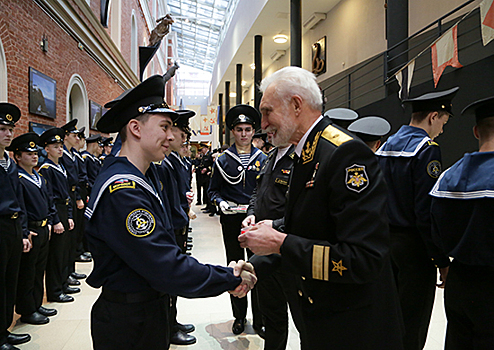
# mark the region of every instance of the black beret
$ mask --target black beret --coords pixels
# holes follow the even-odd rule
[[[440,111],[442,110],[448,112],[451,116],[452,112],[452,105],[451,101],[455,96],[459,89],[459,87],[454,87],[454,88],[444,91],[429,93],[420,96],[412,99],[403,100],[403,104],[411,104],[412,108],[412,113],[419,112],[436,111]]]
[[[15,126],[15,123],[20,119],[21,113],[18,107],[10,103],[3,102],[5,103],[0,103],[0,124],[6,125]]]
[[[33,152],[38,151],[38,147],[40,144],[40,138],[37,134],[33,132],[29,132],[21,135],[13,139],[10,146],[6,148],[9,152],[10,151],[14,152],[19,151]]]
[[[465,107],[461,113],[462,115],[469,116],[475,116],[477,122],[482,119],[492,117],[494,117],[494,95],[493,97],[485,98],[474,102]]]
[[[231,131],[238,124],[244,123],[252,125],[254,129],[257,129],[261,121],[261,116],[258,110],[249,105],[241,104],[231,108],[227,113],[226,118],[226,122],[227,126]]]
[[[52,128],[43,132],[40,137],[40,142],[42,146],[45,146],[49,144],[58,143],[62,143],[64,142],[65,132],[66,131],[61,128]]]

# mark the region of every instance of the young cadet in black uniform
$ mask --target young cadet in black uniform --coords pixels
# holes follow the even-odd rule
[[[430,212],[431,198],[428,194],[441,174],[441,154],[439,145],[433,140],[442,133],[444,124],[448,121],[452,111],[451,101],[458,91],[457,87],[450,90],[426,94],[416,98],[403,101],[407,105],[412,105],[412,114],[410,124],[402,126],[397,133],[391,136],[376,153],[388,186],[388,194],[387,211],[389,219],[391,238],[391,254],[405,327],[404,345],[406,349],[419,350],[425,346],[435,295],[438,267],[441,275],[447,274],[449,258],[432,242]]]
[[[433,238],[453,260],[450,266],[444,293],[447,324],[445,350],[477,349],[493,349],[494,343],[494,218],[491,211],[494,206],[494,183],[492,175],[494,171],[494,96],[471,103],[461,114],[476,117],[475,136],[479,141],[479,151],[467,154],[450,168],[443,173],[430,193],[433,197],[431,210],[433,227],[432,232]]]
[[[247,212],[247,216],[241,224],[244,228],[264,220],[278,220],[283,218],[285,210],[286,196],[295,156],[294,146],[288,143],[277,147],[269,154],[257,178],[257,185],[252,195]],[[293,278],[284,271],[276,271],[270,276],[257,283],[256,288],[258,295],[260,309],[263,317],[265,327],[264,344],[264,349],[285,349],[288,338],[288,314],[287,301],[296,302],[297,298],[293,288]],[[302,327],[301,315],[292,314],[297,328]],[[254,256],[250,261],[259,261],[260,257]]]
[[[365,116],[355,121],[348,126],[347,130],[352,132],[368,145],[371,150],[375,153],[379,148],[381,144],[381,138],[388,134],[391,129],[391,126],[387,120],[381,117],[375,116]]]
[[[236,277],[231,268],[201,264],[192,257],[182,254],[176,243],[173,228],[159,192],[160,185],[151,162],[163,160],[173,136],[171,132],[172,118],[176,118],[177,113],[169,109],[164,100],[164,82],[161,76],[157,75],[149,78],[130,91],[99,120],[97,127],[102,132],[119,132],[122,142],[119,156],[107,158],[93,188],[93,192],[86,210],[87,223],[86,232],[88,243],[93,256],[94,268],[86,283],[95,288],[102,287],[102,293],[93,306],[91,316],[91,331],[94,349],[168,349],[170,321],[169,316],[169,295],[189,297],[205,297],[218,295],[228,290],[234,290],[235,295],[243,296],[253,285],[255,278],[250,273]]]
[[[49,243],[49,233],[53,222],[52,217],[56,210],[48,191],[46,181],[33,168],[38,164],[38,147],[40,143],[39,136],[34,133],[26,133],[15,138],[7,149],[13,152],[18,166],[19,177],[22,189],[23,199],[25,204],[30,234],[28,239],[24,238],[24,246],[31,244],[31,250],[24,249],[21,260],[16,301],[16,312],[21,315],[21,321],[27,323],[38,325],[50,322],[47,316],[57,315],[57,310],[42,307],[42,303],[44,292],[43,279],[47,262]]]
[[[321,115],[322,97],[314,75],[299,67],[285,67],[262,81],[261,89],[264,93],[261,101],[262,125],[275,144],[295,143],[296,161],[292,171],[284,220],[284,234],[264,222],[252,226],[238,237],[242,247],[248,247],[257,255],[281,254],[273,262],[273,266],[254,264],[255,271],[261,280],[278,266],[294,277],[295,285],[290,291],[298,294],[298,301],[293,305],[302,316],[305,327],[301,330],[302,349],[318,350],[359,349],[402,349],[402,337],[399,308],[389,256],[389,235],[385,210],[386,196],[386,185],[375,156],[363,142],[353,137],[343,129],[332,124],[330,119]]]
[[[86,169],[88,180],[88,195],[90,194],[96,178],[98,174],[101,169],[101,161],[99,160],[100,152],[100,148],[99,143],[102,139],[101,135],[91,135],[86,140],[86,149],[81,153],[86,165]]]
[[[102,163],[103,163],[107,156],[111,155],[112,149],[114,144],[113,143],[113,137],[103,137],[103,138],[100,143],[100,144],[103,148],[103,152],[100,156],[99,158]]]
[[[68,286],[67,281],[69,274],[68,268],[70,260],[69,254],[70,244],[70,231],[74,229],[73,211],[67,172],[59,160],[63,155],[63,143],[65,135],[65,131],[60,128],[52,128],[44,132],[40,137],[41,144],[47,153],[48,157],[38,170],[45,180],[46,179],[48,191],[55,205],[56,212],[53,216],[53,224],[49,246],[48,260],[46,270],[46,292],[48,301],[55,302],[73,302],[74,298],[64,293]]]
[[[256,179],[267,156],[260,150],[252,146],[252,137],[260,123],[260,113],[250,105],[237,105],[229,110],[226,117],[226,123],[229,129],[233,131],[235,143],[217,158],[214,164],[208,193],[211,199],[220,209],[220,218],[227,261],[245,260],[245,249],[241,248],[237,240],[237,236],[240,232],[242,222],[246,216],[245,212],[235,212],[230,208],[240,205],[248,206],[253,191],[256,185]],[[235,320],[232,327],[233,334],[239,334],[243,332],[245,327],[247,310],[247,299],[231,298],[232,309]],[[255,289],[252,294],[253,327],[257,331],[262,330],[262,317],[259,309]],[[250,257],[252,253],[248,250],[246,254]]]
[[[11,144],[15,123],[21,118],[19,107],[9,103],[0,103],[0,191],[1,195],[0,204],[0,350],[19,349],[13,346],[27,342],[32,338],[27,334],[18,335],[7,332],[13,320],[14,307],[20,262],[23,249],[23,239],[29,238],[29,231],[27,225],[27,219],[17,167],[14,161],[10,158],[5,150]]]
[[[199,161],[196,167],[197,197],[197,205],[205,204],[205,211],[213,216],[216,211],[215,207],[212,203],[208,194],[208,190],[210,182],[210,178],[213,165],[213,159],[210,151],[208,146],[202,143],[201,148],[201,152],[202,156]]]

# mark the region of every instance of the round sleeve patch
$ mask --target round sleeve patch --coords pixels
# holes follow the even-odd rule
[[[130,234],[137,237],[146,237],[154,231],[156,223],[154,217],[148,210],[144,209],[135,209],[127,215],[126,226]]]
[[[433,178],[438,178],[441,173],[442,167],[441,168],[441,164],[438,160],[434,160],[430,162],[427,167],[427,173]]]

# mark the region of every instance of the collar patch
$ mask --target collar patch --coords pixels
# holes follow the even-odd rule
[[[312,145],[310,141],[307,141],[305,148],[302,152],[301,156],[303,161],[303,165],[313,160],[319,139],[323,131],[319,131],[315,136],[313,142],[312,140]]]

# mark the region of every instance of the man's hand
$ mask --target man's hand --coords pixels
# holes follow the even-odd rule
[[[253,265],[242,260],[239,260],[236,264],[234,261],[230,262],[229,267],[233,267],[235,276],[241,276],[242,280],[241,284],[234,290],[228,292],[234,296],[241,298],[246,296],[248,292],[252,289],[257,281],[254,270]]]
[[[34,236],[37,236],[38,234],[36,232],[30,231],[28,238],[29,241],[32,249],[33,245],[32,237]]]
[[[75,225],[73,219],[68,219],[69,226],[69,230],[73,230]]]
[[[23,238],[23,252],[25,253],[29,252],[32,247],[32,245],[28,238]]]
[[[194,193],[189,191],[190,192],[186,192],[186,196],[189,207],[191,206],[194,198]]]
[[[60,221],[59,223],[58,223],[53,226],[53,230],[56,234],[60,234],[64,232],[64,227]]]
[[[82,199],[78,199],[80,200],[76,200],[77,209],[83,209],[84,207],[84,203]]]
[[[247,227],[255,224],[256,223],[255,216],[253,215],[248,215],[242,222],[242,227]]]
[[[259,224],[264,224],[270,226],[268,227],[273,227],[273,220],[263,220],[258,223]]]
[[[238,236],[238,239],[242,248],[248,248],[257,255],[261,255],[280,254],[280,248],[286,236],[286,234],[279,232],[268,225],[260,223],[247,229],[244,233]]]
[[[435,285],[439,288],[443,289],[445,288],[445,284],[447,279],[447,277],[449,270],[449,266],[444,268],[439,268],[440,278],[441,283]]]
[[[201,174],[205,174],[207,170],[207,168],[203,168],[202,170],[201,168]]]
[[[227,212],[232,210],[229,209],[231,209],[229,203],[225,201],[221,201],[219,205],[220,208],[223,213],[225,214],[229,213]]]

